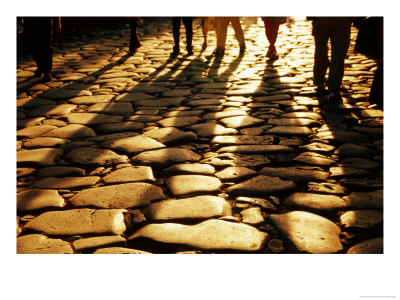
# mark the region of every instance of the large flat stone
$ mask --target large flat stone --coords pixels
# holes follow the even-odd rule
[[[325,180],[329,177],[329,173],[321,170],[312,169],[308,169],[300,167],[283,167],[279,168],[265,167],[260,171],[260,174],[288,179],[295,181],[304,181],[321,180]]]
[[[36,172],[36,177],[39,179],[46,177],[61,177],[69,175],[81,175],[81,176],[85,175],[85,170],[80,168],[75,167],[57,166],[49,166],[51,167],[46,167],[41,169]]]
[[[96,250],[93,254],[150,254],[152,253],[140,250],[133,249],[121,247],[109,247],[105,248],[101,248]]]
[[[125,232],[126,228],[124,221],[124,215],[125,209],[102,209],[98,210],[92,209],[71,209],[73,210],[55,211],[46,212],[36,217],[24,226],[25,229],[31,229],[43,232],[52,235],[71,235],[97,233],[104,233],[121,234]]]
[[[224,136],[216,136],[212,139],[211,143],[216,144],[226,144],[245,145],[257,145],[272,144],[274,140],[274,136],[267,136],[245,135],[226,135]]]
[[[195,124],[201,121],[202,121],[202,119],[196,116],[185,116],[181,117],[170,117],[160,120],[156,122],[164,127],[184,127]]]
[[[63,207],[65,204],[64,198],[60,196],[57,190],[39,189],[30,189],[17,193],[17,209],[21,211],[38,209],[46,207]]]
[[[189,173],[203,175],[211,175],[215,173],[215,168],[212,166],[208,164],[192,163],[188,163],[184,164],[180,164],[174,165],[164,170],[164,172],[171,173]]]
[[[362,228],[367,229],[379,224],[383,222],[383,212],[379,210],[356,210],[352,211],[348,211],[343,214],[340,218],[340,224],[347,228],[351,227],[352,228]]]
[[[52,189],[72,189],[76,188],[87,187],[96,184],[101,178],[98,176],[85,176],[83,177],[65,177],[61,178],[51,177],[47,177],[38,181],[32,186],[33,188]]]
[[[291,207],[306,209],[312,209],[326,211],[333,211],[345,208],[349,206],[347,202],[339,196],[310,193],[299,193],[301,192],[293,194],[284,201],[284,205]]]
[[[120,103],[100,103],[94,104],[88,107],[87,111],[90,113],[102,113],[112,115],[114,115],[129,116],[133,114],[132,104],[126,102],[122,102]]]
[[[368,240],[359,243],[353,246],[348,249],[347,254],[382,254],[384,253],[383,244],[383,237],[380,237]]]
[[[208,137],[220,135],[230,135],[238,133],[237,129],[231,128],[227,128],[219,124],[209,123],[204,123],[202,124],[198,124],[192,125],[188,127],[187,128],[196,132],[198,136],[204,137]]]
[[[222,198],[213,196],[198,196],[196,197],[183,199],[162,201],[152,204],[144,210],[145,217],[155,220],[191,219],[220,217],[225,216],[231,216],[232,212],[229,203]]]
[[[261,249],[268,238],[268,234],[260,231],[253,227],[248,225],[211,219],[195,225],[184,225],[172,223],[156,224],[149,224],[139,230],[128,239],[131,240],[142,237],[165,243],[171,243],[188,245],[196,248],[205,249],[233,250],[250,251],[257,251]]]
[[[33,163],[42,166],[55,165],[57,160],[63,155],[63,151],[62,149],[54,148],[40,148],[42,149],[37,149],[22,151],[18,151],[17,154],[17,163]]]
[[[40,106],[30,111],[29,110],[28,116],[32,117],[36,117],[57,115],[67,115],[71,113],[71,112],[78,106],[74,104],[60,104],[56,105],[46,105]]]
[[[228,146],[222,147],[216,152],[221,153],[277,153],[292,152],[293,148],[283,145],[239,145],[237,146]]]
[[[238,195],[261,196],[294,189],[296,186],[294,182],[289,180],[281,180],[280,178],[261,175],[255,177],[240,183],[234,185],[228,188],[227,191],[230,194]]]
[[[311,129],[305,126],[276,126],[272,128],[265,131],[268,134],[282,135],[289,136],[307,136],[312,134],[312,133]]]
[[[236,153],[209,153],[205,159],[200,162],[204,163],[208,163],[212,165],[219,166],[226,166],[249,167],[255,167],[264,165],[270,163],[270,160],[264,155],[256,155],[258,154],[248,155]]]
[[[62,88],[57,88],[59,89],[53,89],[46,91],[40,95],[42,97],[56,100],[72,98],[80,96],[91,96],[92,92],[85,90],[74,90]]]
[[[349,206],[355,207],[359,209],[383,209],[383,197],[384,195],[383,190],[376,190],[378,191],[368,192],[353,192],[343,198],[345,200],[348,202]]]
[[[299,162],[312,165],[323,166],[329,166],[336,163],[336,160],[333,159],[328,156],[323,155],[315,152],[304,152],[294,158],[293,160]]]
[[[44,235],[40,234],[31,234],[27,235],[21,236],[17,238],[17,254],[72,254],[73,250],[70,244],[66,241],[59,239],[49,238]]]
[[[119,155],[111,150],[95,148],[91,147],[81,147],[70,150],[70,152],[65,155],[65,158],[71,162],[86,165],[111,165],[121,163],[125,163],[129,161],[128,157],[124,155]]]
[[[78,124],[70,124],[63,127],[52,130],[42,135],[44,137],[66,138],[69,139],[81,138],[92,137],[96,136],[96,133],[90,128],[84,125]]]
[[[224,118],[220,120],[224,125],[230,128],[234,128],[236,129],[241,128],[254,126],[258,126],[264,124],[265,124],[265,120],[249,116],[233,116],[235,117],[230,117]]]
[[[111,149],[116,151],[120,151],[131,154],[139,153],[144,151],[160,149],[166,147],[165,145],[149,137],[139,135],[137,136],[129,137],[106,141],[102,143],[102,147]]]
[[[120,235],[112,235],[110,236],[103,236],[97,237],[83,238],[76,240],[73,242],[73,246],[75,250],[80,250],[97,247],[105,246],[114,244],[118,244],[123,243],[127,240]]]
[[[136,164],[140,164],[154,166],[165,166],[170,164],[188,162],[196,161],[200,160],[201,156],[197,154],[190,150],[181,148],[165,148],[167,149],[162,149],[143,152],[133,158],[133,162]]]
[[[218,178],[209,176],[199,175],[177,175],[171,177],[167,179],[166,183],[169,188],[174,195],[183,195],[193,193],[206,192],[210,192],[219,191],[222,186],[221,182]]]
[[[163,194],[162,189],[154,185],[146,183],[128,183],[105,186],[86,189],[79,192],[70,199],[70,202],[76,206],[86,206],[90,205],[102,208],[128,208],[141,207],[149,204],[155,200],[164,199],[165,195]]]
[[[110,102],[114,95],[94,95],[92,96],[87,96],[75,97],[68,100],[69,102],[80,105],[90,105],[98,103],[106,103]]]
[[[104,182],[108,184],[113,183],[123,183],[139,181],[148,181],[146,180],[154,181],[155,179],[151,168],[147,166],[133,166],[119,169],[110,173],[103,178]]]
[[[292,212],[281,214],[271,214],[270,218],[284,236],[300,251],[317,254],[335,253],[343,249],[339,238],[340,232],[340,228],[331,221],[323,217],[308,212],[300,211],[292,211]]]
[[[44,148],[55,147],[59,145],[63,145],[68,143],[70,141],[66,139],[55,138],[51,137],[38,137],[27,141],[24,143],[24,147],[27,148]]]
[[[57,128],[56,126],[46,125],[36,125],[38,126],[33,126],[26,128],[21,129],[16,132],[17,133],[17,137],[22,138],[35,138],[40,136],[52,130]]]
[[[138,131],[144,128],[145,124],[141,122],[129,121],[125,121],[127,122],[109,123],[101,124],[98,129],[102,132],[121,132]]]
[[[256,172],[251,169],[244,167],[228,167],[224,169],[223,170],[216,173],[215,174],[216,177],[222,180],[238,180],[245,179],[249,177],[253,176],[258,173]]]
[[[100,113],[71,113],[66,116],[69,123],[81,124],[90,125],[107,123],[120,122],[122,121],[124,117],[122,116],[117,116]]]

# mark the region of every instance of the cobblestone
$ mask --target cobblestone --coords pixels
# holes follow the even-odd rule
[[[383,111],[370,106],[368,96],[377,62],[353,51],[357,30],[353,27],[343,83],[343,104],[326,104],[315,92],[312,80],[314,48],[310,23],[300,18],[281,25],[277,43],[279,58],[273,62],[266,59],[267,42],[262,21],[256,17],[241,17],[247,48],[243,55],[239,54],[233,31],[229,26],[225,56],[214,56],[215,34],[209,35],[208,47],[202,50],[201,23],[194,19],[194,55],[171,57],[173,37],[170,18],[145,18],[139,29],[143,44],[133,56],[128,54],[130,29],[123,24],[110,28],[102,28],[85,35],[79,33],[55,39],[53,65],[54,80],[43,84],[33,77],[34,63],[30,56],[17,57],[17,253],[94,253],[98,254],[205,253],[383,253]]]

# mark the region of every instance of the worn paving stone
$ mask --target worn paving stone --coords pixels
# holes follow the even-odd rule
[[[86,206],[90,205],[102,208],[133,208],[148,205],[153,201],[166,198],[161,188],[151,184],[138,182],[128,183],[97,187],[83,190],[79,192],[68,200],[75,206]]]
[[[337,142],[348,143],[354,142],[357,143],[370,142],[370,137],[354,131],[327,131],[325,132],[320,132],[315,136],[318,138],[322,140],[332,140]]]
[[[345,208],[349,206],[347,202],[342,198],[338,196],[334,195],[329,195],[310,193],[303,193],[299,192],[293,194],[286,199],[283,204],[289,207],[294,207],[300,209],[311,209],[321,211],[333,211]]]
[[[24,147],[27,148],[46,148],[55,147],[59,145],[63,145],[68,143],[71,140],[57,138],[49,137],[38,137],[27,141],[24,143]]]
[[[328,179],[329,173],[321,170],[311,169],[307,169],[300,167],[280,167],[276,168],[270,167],[265,167],[260,171],[260,175],[261,174],[269,176],[278,177],[295,181],[308,181],[319,180],[323,181]]]
[[[17,209],[23,211],[30,210],[39,209],[47,207],[64,207],[65,203],[64,199],[59,194],[57,190],[39,189],[30,189],[17,193]]]
[[[376,151],[373,149],[369,147],[364,146],[351,143],[346,143],[333,152],[337,155],[343,156],[358,157],[370,157],[375,155]]]
[[[293,98],[288,94],[279,94],[277,95],[270,95],[264,96],[254,97],[254,100],[263,102],[276,101],[283,100],[287,100]]]
[[[132,102],[140,100],[143,100],[156,99],[156,97],[145,93],[137,92],[131,92],[129,93],[123,93],[116,97],[115,100],[116,101],[125,102]]]
[[[252,167],[256,167],[268,164],[271,162],[265,155],[256,155],[258,154],[248,155],[236,153],[210,153],[200,162],[210,164],[216,166],[225,166]]]
[[[139,250],[129,248],[117,247],[108,247],[106,248],[101,248],[96,250],[93,254],[151,254],[150,252]]]
[[[330,177],[333,178],[337,179],[341,178],[364,177],[371,177],[373,174],[373,172],[369,170],[359,169],[351,167],[331,167],[329,170],[330,174],[331,173]]]
[[[231,207],[225,199],[213,196],[198,196],[196,197],[173,200],[166,200],[154,203],[147,207],[144,211],[145,216],[153,220],[163,221],[177,219],[203,219],[217,217],[228,216],[232,215]]]
[[[204,114],[202,117],[203,119],[208,120],[216,120],[225,118],[229,117],[240,116],[246,116],[249,114],[245,111],[240,109],[233,109],[229,110],[226,110],[218,112],[208,113]]]
[[[383,199],[384,195],[383,190],[376,190],[378,191],[368,192],[353,192],[343,198],[349,203],[349,206],[355,207],[359,209],[383,209]]]
[[[81,96],[91,96],[92,92],[85,90],[74,90],[62,88],[58,88],[56,89],[52,89],[44,92],[39,96],[46,98],[57,100],[64,99],[68,99]]]
[[[164,170],[164,172],[171,173],[191,173],[203,175],[211,175],[215,173],[215,168],[212,166],[208,164],[192,163],[188,163],[184,164],[180,164],[174,165]]]
[[[262,175],[260,175],[240,183],[234,185],[228,188],[227,191],[228,193],[233,195],[254,196],[263,196],[267,194],[271,194],[279,192],[291,190],[295,188],[296,186],[294,182],[289,180],[282,180],[277,177],[273,177]]]
[[[201,137],[208,137],[220,135],[229,135],[238,133],[237,129],[231,128],[227,128],[219,124],[208,123],[204,123],[202,124],[197,124],[189,126],[187,128],[194,131]]]
[[[259,224],[265,222],[265,220],[263,216],[262,217],[261,209],[258,207],[252,207],[254,208],[249,208],[242,211],[240,213],[242,220],[243,223],[250,224],[255,224],[253,225]]]
[[[184,127],[195,124],[201,121],[202,121],[202,119],[196,116],[186,116],[182,117],[171,117],[167,118],[157,121],[157,123],[164,127]]]
[[[106,165],[111,165],[121,163],[125,163],[129,161],[128,157],[124,155],[120,155],[110,150],[106,149],[102,149],[90,147],[79,147],[72,150],[64,156],[67,160],[77,164],[88,165],[97,165],[101,166]]]
[[[85,175],[85,170],[77,167],[57,166],[49,166],[51,167],[46,167],[41,169],[36,172],[36,178],[40,179],[46,177],[61,177],[69,175],[81,175],[81,176]]]
[[[80,250],[97,247],[105,246],[115,244],[125,243],[126,239],[120,235],[113,235],[111,236],[103,236],[97,237],[83,238],[76,240],[72,243],[75,250]]]
[[[194,141],[197,139],[197,135],[194,133],[190,131],[183,131],[179,129],[172,127],[168,127],[166,128],[158,128],[152,129],[143,133],[143,136],[149,137],[154,139],[161,143],[165,144],[179,142],[187,142]]]
[[[25,109],[34,108],[39,106],[48,105],[55,105],[56,103],[56,101],[51,100],[38,97],[34,97],[36,98],[27,98],[17,99],[17,104],[16,104],[18,108],[27,108]]]
[[[115,183],[123,183],[139,181],[154,181],[155,179],[151,168],[146,166],[133,166],[131,167],[127,167],[116,170],[107,175],[103,178],[104,182],[108,184]]]
[[[257,174],[258,173],[253,170],[245,167],[228,167],[216,173],[215,172],[215,176],[221,180],[232,180],[234,181],[239,180],[243,180]]]
[[[167,147],[165,145],[149,137],[138,135],[136,136],[122,138],[118,139],[108,140],[102,143],[102,147],[111,149],[115,151],[121,151],[125,153],[132,154],[143,152],[143,151],[154,150]]]
[[[284,118],[280,119],[276,118],[271,118],[270,120],[269,118],[267,124],[279,126],[312,126],[312,125],[316,126],[320,125],[320,123],[314,120],[305,118]]]
[[[300,146],[300,148],[306,149],[304,150],[319,152],[324,152],[324,153],[333,151],[335,148],[334,146],[327,144],[319,142],[314,142],[308,145]]]
[[[384,253],[383,242],[383,237],[380,237],[368,240],[359,243],[353,246],[348,249],[347,254],[382,254]]]
[[[295,161],[307,164],[321,166],[328,166],[332,165],[336,163],[336,160],[324,155],[316,153],[317,152],[305,152],[292,159]]]
[[[311,129],[305,126],[276,126],[272,128],[265,131],[265,133],[270,134],[280,135],[293,136],[307,136],[312,134],[312,133]]]
[[[69,102],[80,105],[90,105],[100,103],[107,103],[111,101],[114,97],[114,95],[94,95],[90,96],[87,96],[75,97],[67,100]]]
[[[308,185],[308,192],[312,192],[330,194],[344,195],[348,192],[347,188],[339,184],[332,183],[326,182],[319,182],[321,183],[315,182],[309,182]],[[348,202],[347,199],[346,202]]]
[[[135,114],[136,115],[130,116],[125,120],[132,121],[146,123],[156,122],[157,121],[163,118],[162,117],[162,116],[153,115],[145,114],[139,114],[139,111],[136,111]]]
[[[66,241],[60,240],[62,239],[49,238],[44,235],[40,234],[30,234],[28,235],[21,236],[17,238],[17,254],[72,254],[73,250],[70,244]]]
[[[380,168],[384,168],[383,167],[382,163],[375,161],[367,159],[361,158],[346,158],[341,161],[340,166],[347,168],[345,167],[347,167],[359,169],[371,170]]]
[[[263,199],[264,198],[252,197],[240,196],[235,198],[236,203],[243,203],[250,204],[253,206],[258,206],[265,210],[277,211],[277,207],[275,206],[277,203],[271,200]]]
[[[100,113],[71,113],[66,116],[67,119],[69,123],[79,124],[90,125],[100,124],[107,123],[120,122],[122,121],[124,117],[122,116],[111,115]]]
[[[35,138],[40,136],[52,130],[57,128],[56,126],[46,125],[36,125],[38,126],[33,126],[26,128],[21,129],[17,131],[17,137],[20,138]]]
[[[352,211],[348,211],[341,215],[340,220],[340,224],[346,228],[362,228],[367,229],[372,227],[383,222],[383,212],[379,210],[356,210]]]
[[[125,121],[127,122],[111,123],[101,124],[99,127],[99,131],[107,133],[108,132],[121,132],[134,131],[138,131],[144,128],[145,124],[141,122],[129,121]]]
[[[255,126],[257,126],[265,124],[265,120],[249,116],[234,116],[232,117],[222,118],[220,121],[227,127],[236,129],[241,128]]]
[[[78,234],[103,233],[121,234],[125,232],[126,228],[124,221],[124,217],[125,209],[103,209],[97,210],[96,209],[84,209],[76,209],[60,211],[50,211],[43,213],[27,223],[24,228],[43,232],[50,235],[74,235]]]
[[[143,152],[136,156],[132,158],[133,162],[136,164],[140,164],[154,166],[166,166],[170,164],[188,162],[199,161],[201,158],[201,156],[194,152],[190,150],[182,148],[164,148],[166,149],[161,149]]]
[[[288,112],[290,113],[285,113],[280,116],[283,118],[307,118],[315,120],[321,120],[323,119],[321,115],[315,112]]]
[[[64,152],[62,149],[54,148],[40,148],[42,149],[37,149],[22,151],[18,151],[17,154],[17,163],[33,163],[38,165],[43,166],[55,165],[58,159],[62,156]]]
[[[132,106],[130,103],[123,102],[121,103],[116,102],[118,103],[100,103],[94,104],[88,107],[87,111],[90,113],[101,113],[113,115],[117,115],[128,116],[132,115],[133,111]]]
[[[153,224],[146,225],[127,239],[132,240],[143,237],[165,243],[171,243],[188,245],[196,248],[205,249],[233,250],[250,251],[257,251],[262,248],[269,237],[267,233],[262,232],[250,225],[229,222],[221,220],[215,220],[211,219],[195,225],[185,225],[173,223]]]
[[[162,97],[174,97],[187,96],[192,94],[193,93],[189,90],[191,89],[171,89],[173,90],[165,91],[162,93]]]
[[[83,138],[92,137],[96,136],[96,133],[90,128],[84,125],[78,124],[70,124],[63,127],[52,130],[41,136],[46,137],[50,137],[59,138],[72,139]]]
[[[302,211],[294,211],[282,214],[271,214],[269,217],[282,233],[286,239],[287,239],[296,247],[298,251],[316,254],[321,254],[336,253],[342,250],[343,246],[340,242],[339,235],[341,231],[339,227],[331,221],[318,215]]]
[[[166,180],[166,184],[171,191],[175,195],[182,195],[194,193],[207,192],[212,192],[219,191],[222,186],[221,182],[218,178],[209,176],[201,175],[177,175],[171,177]]]
[[[240,145],[238,146],[228,146],[222,147],[216,151],[219,153],[278,153],[291,152],[294,150],[291,147],[282,145]]]
[[[269,136],[249,135],[236,135],[230,136],[232,135],[222,136],[215,136],[211,141],[212,144],[225,144],[246,145],[256,145],[273,144],[274,138],[273,136]]]
[[[77,105],[73,104],[59,104],[55,105],[46,105],[40,106],[30,111],[29,110],[28,116],[30,117],[51,116],[55,115],[57,116],[61,116],[70,114],[71,112],[77,108]]]
[[[89,145],[93,145],[94,143],[92,142],[102,142],[110,140],[114,140],[124,138],[130,137],[137,136],[140,134],[136,132],[127,132],[123,131],[125,132],[119,132],[106,134],[92,137],[87,138],[86,141],[92,143]]]
[[[51,177],[47,177],[36,182],[32,187],[42,189],[72,189],[76,188],[87,187],[95,184],[100,181],[101,178],[97,176],[85,176],[83,177],[65,177],[61,178]]]

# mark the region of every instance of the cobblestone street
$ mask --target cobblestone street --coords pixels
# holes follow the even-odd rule
[[[93,30],[61,35],[54,40],[53,71],[55,80],[44,83],[33,77],[36,65],[28,52],[17,58],[17,253],[139,253],[257,253],[261,254],[330,253],[383,253],[383,112],[367,101],[377,65],[375,61],[353,51],[358,29],[352,27],[352,42],[346,59],[342,94],[344,104],[334,104],[317,95],[313,84],[314,42],[311,32],[311,22],[297,17],[280,26],[277,47],[279,58],[271,62],[265,57],[268,45],[262,21],[257,17],[240,17],[246,41],[246,51],[241,55],[232,26],[229,27],[225,55],[221,57],[213,55],[216,45],[215,31],[208,34],[208,46],[204,51],[200,19],[194,19],[193,55],[186,55],[185,28],[181,27],[181,54],[175,59],[170,58],[173,46],[171,18],[144,18],[138,29],[142,45],[134,56],[128,54],[130,28],[124,23]]]

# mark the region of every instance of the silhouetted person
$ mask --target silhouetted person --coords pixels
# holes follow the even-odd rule
[[[266,56],[272,60],[276,60],[279,56],[275,47],[275,44],[278,36],[279,26],[284,23],[286,22],[286,17],[261,17],[264,23],[265,31],[269,44],[268,50]]]
[[[379,64],[375,72],[373,81],[368,99],[371,104],[376,104],[379,108],[383,110],[383,17],[357,17],[354,26],[359,29],[354,49],[354,51],[362,54],[374,60]]]
[[[139,37],[137,30],[137,26],[139,21],[141,21],[141,18],[137,17],[127,17],[128,20],[131,32],[130,39],[129,47],[129,51],[130,55],[134,55],[135,54],[137,50],[141,45]]]
[[[202,48],[204,51],[207,47],[207,38],[208,32],[214,30],[217,34],[218,30],[219,22],[217,17],[203,17],[202,20],[202,29],[204,41],[202,47]]]
[[[314,36],[315,44],[314,67],[313,66],[314,80],[313,78],[314,83],[317,87],[316,91],[320,94],[326,92],[325,77],[329,65],[329,73],[327,83],[329,99],[334,102],[340,102],[341,98],[340,89],[344,73],[344,62],[350,43],[350,35],[351,31],[352,17],[316,17],[314,18],[308,18],[313,20],[313,24],[312,35]],[[329,63],[328,54],[328,41],[330,41],[331,47],[331,60]]]
[[[217,33],[217,48],[215,53],[218,57],[224,55],[226,42],[227,32],[229,23],[231,23],[235,33],[235,37],[239,44],[240,48],[240,54],[243,54],[246,48],[245,44],[245,40],[243,30],[242,30],[239,17],[219,17],[218,20],[219,21]]]
[[[173,36],[174,42],[173,52],[171,54],[172,57],[176,57],[179,55],[180,51],[180,29],[182,21],[185,27],[186,35],[186,43],[187,55],[192,55],[193,53],[192,40],[193,35],[193,31],[192,27],[193,17],[172,17]]]
[[[58,33],[61,29],[61,17],[24,17],[25,31],[34,59],[37,65],[37,69],[34,73],[34,77],[39,77],[43,75],[42,81],[45,82],[52,80],[53,78],[51,74],[52,66],[52,60],[53,52],[52,43],[53,29]]]

